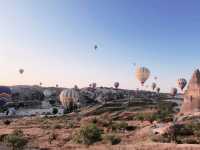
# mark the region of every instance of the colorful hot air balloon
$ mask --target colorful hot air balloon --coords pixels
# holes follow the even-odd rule
[[[153,82],[151,87],[152,87],[153,92],[156,87],[156,84],[157,83]]]
[[[156,89],[157,93],[160,93],[160,88],[158,86]]]
[[[114,86],[117,90],[119,86],[119,82],[115,82],[114,85]]]
[[[24,73],[24,69],[19,69],[19,73],[22,74]]]
[[[171,91],[171,95],[174,96],[177,94],[177,88],[172,88]]]
[[[187,80],[183,78],[181,78],[177,80],[177,84],[178,86],[182,91],[184,89],[187,83]]]
[[[79,92],[77,90],[73,89],[66,89],[62,91],[60,95],[60,100],[61,104],[65,107],[63,108],[67,108],[71,110],[72,110],[72,109],[76,104],[77,106],[77,104],[79,100]]]
[[[143,85],[148,78],[149,78],[150,74],[150,72],[148,68],[144,67],[139,67],[138,69],[137,67],[135,74],[136,78],[140,81],[141,85],[143,86]]]
[[[11,101],[11,89],[8,87],[4,86],[0,86],[0,107],[4,106],[10,99]]]

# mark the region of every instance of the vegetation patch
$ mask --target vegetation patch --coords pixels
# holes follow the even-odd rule
[[[104,141],[105,141],[111,144],[112,145],[116,145],[120,143],[121,142],[121,138],[118,136],[114,134],[109,134],[104,136]]]
[[[24,148],[28,142],[29,141],[25,138],[22,130],[17,129],[12,132],[14,133],[4,136],[3,140],[6,144],[12,148],[12,150],[20,150],[24,149]]]
[[[74,137],[73,140],[75,143],[82,144],[90,145],[96,142],[101,141],[101,130],[94,124],[89,124],[85,126],[81,126],[81,128],[75,133],[73,137]]]

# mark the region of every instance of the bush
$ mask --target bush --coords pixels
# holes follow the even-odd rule
[[[82,144],[90,145],[101,140],[101,132],[99,128],[96,128],[98,127],[94,124],[90,124],[86,126],[82,126],[75,134],[73,140],[75,143]]]
[[[11,121],[10,120],[6,120],[2,122],[6,125],[10,125]]]
[[[5,137],[4,136],[4,141],[10,146],[11,146],[13,150],[22,150],[28,142],[28,141],[24,136],[22,131],[18,129],[16,130],[14,130],[12,134],[8,135]]]
[[[63,111],[63,114],[65,114],[69,113],[68,109],[65,108]]]
[[[59,124],[55,124],[54,126],[53,124],[53,129],[62,129],[63,127],[63,126]]]
[[[53,108],[52,112],[54,115],[58,113],[58,109],[57,108]]]
[[[57,136],[53,131],[49,136],[48,141],[50,145],[54,139],[55,141],[57,137]]]
[[[73,121],[68,121],[66,127],[69,128],[75,128],[75,124],[77,124]]]
[[[120,143],[121,142],[121,138],[113,134],[108,134],[110,135],[106,135],[104,138],[104,140],[109,142],[110,144],[115,145]]]
[[[20,129],[15,129],[12,134],[18,136],[24,136],[23,131]]]
[[[134,126],[127,126],[126,129],[128,131],[132,131],[136,129],[138,127]]]
[[[129,124],[124,121],[120,121],[122,122],[112,122],[111,127],[113,132],[114,131],[123,131],[127,129],[128,125]]]
[[[55,105],[56,101],[54,100],[49,100],[49,102],[52,106]]]

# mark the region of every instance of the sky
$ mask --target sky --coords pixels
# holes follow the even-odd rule
[[[0,85],[9,85],[28,84],[33,85],[42,82],[44,86],[54,86],[58,84],[63,87],[72,87],[76,84],[80,87],[88,86],[90,82],[95,82],[100,86],[112,86],[115,81],[120,82],[120,87],[123,88],[135,89],[140,86],[134,75],[135,69],[134,62],[139,66],[145,66],[151,71],[151,75],[145,85],[150,85],[154,80],[154,76],[158,77],[157,83],[162,91],[169,91],[172,87],[176,87],[176,80],[181,77],[189,80],[194,70],[200,66],[200,1],[196,0],[150,0],[52,0],[0,0],[0,68],[1,66],[0,81]],[[18,71],[21,67],[26,71],[21,76]],[[98,44],[98,50],[94,50],[94,44]]]

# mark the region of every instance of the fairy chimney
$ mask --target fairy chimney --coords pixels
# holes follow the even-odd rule
[[[197,68],[193,74],[186,91],[184,95],[184,99],[181,109],[181,113],[186,114],[192,114],[196,112],[200,112],[200,72]]]

